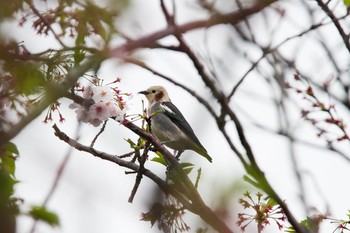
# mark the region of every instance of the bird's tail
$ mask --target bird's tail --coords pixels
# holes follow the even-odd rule
[[[212,162],[212,159],[209,155],[204,147],[200,147],[195,151],[204,157],[210,162]]]

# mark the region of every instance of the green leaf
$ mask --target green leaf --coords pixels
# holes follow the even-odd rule
[[[295,229],[291,226],[287,227],[284,229],[284,232],[291,233],[295,233]]]
[[[85,52],[79,49],[78,49],[74,51],[74,60],[75,66],[79,65],[83,60],[85,57]]]
[[[350,0],[343,0],[344,5],[346,6],[350,6]]]
[[[137,144],[135,143],[129,138],[127,139],[123,139],[127,142],[128,142],[131,148],[135,148],[133,147]]]
[[[193,169],[194,168],[184,168],[183,171],[187,174],[185,175],[189,175]]]
[[[34,219],[39,220],[40,220],[47,223],[52,226],[58,226],[59,224],[59,219],[58,215],[48,210],[44,207],[40,206],[32,206],[32,207],[29,213]]]
[[[1,158],[1,168],[5,170],[7,172],[13,176],[14,176],[15,172],[15,159],[12,157],[8,156]]]
[[[34,94],[39,92],[40,88],[44,86],[45,82],[45,77],[43,73],[42,73],[37,65],[27,64],[20,64],[16,63],[16,66],[12,65],[11,70],[13,75],[15,79],[15,85],[17,90],[22,93],[26,95]]]
[[[307,229],[310,229],[310,219],[308,218],[303,220],[299,223]],[[291,226],[286,228],[285,229],[284,231],[288,233],[296,233],[295,229]]]
[[[195,187],[198,188],[199,181],[202,173],[202,169],[200,167],[197,171],[197,175],[195,183]]]
[[[14,186],[17,182],[11,175],[2,169],[0,169],[0,207],[8,206],[7,205],[8,203],[10,198],[14,191]]]
[[[255,187],[259,189],[261,189],[260,185],[255,181],[253,179],[246,175],[244,175],[243,178],[243,180],[249,183]]]
[[[5,171],[5,172],[10,174],[10,175],[14,176],[15,172],[15,160],[17,155],[18,157],[19,153],[19,152],[15,144],[11,142],[8,142],[0,148],[0,166],[1,170]]]
[[[78,46],[84,44],[85,41],[84,40],[88,33],[87,27],[81,22],[79,22],[77,29],[76,27],[77,31],[77,36],[75,41],[75,45]]]
[[[136,151],[140,151],[140,146],[134,142],[129,138],[130,139],[124,139],[129,143],[130,147],[130,148],[134,149]]]
[[[163,157],[155,157],[151,159],[151,161],[160,163],[161,164],[165,166],[167,166],[166,162]]]
[[[156,151],[155,154],[159,157],[155,157],[150,160],[156,162],[157,162],[165,166],[167,166],[167,164],[163,156],[160,152]]]
[[[269,197],[267,204],[269,206],[275,206],[279,204],[274,200],[275,199],[270,198]]]
[[[15,144],[11,142],[7,142],[7,143],[3,145],[3,147],[4,149],[12,154],[19,155],[19,152],[16,145]]]
[[[187,162],[182,162],[184,163],[180,163],[180,165],[184,171],[187,175],[190,174],[190,173],[193,169],[194,168],[194,164]]]
[[[18,181],[14,178],[15,170],[15,158],[19,153],[17,148],[15,144],[8,142],[0,148],[0,206],[4,206],[14,192],[14,186],[17,182]]]
[[[180,166],[183,168],[194,167],[194,164],[189,162],[183,162],[179,164],[181,165]]]

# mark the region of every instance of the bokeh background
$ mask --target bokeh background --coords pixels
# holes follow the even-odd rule
[[[300,220],[304,219],[306,213],[329,214],[335,218],[345,218],[350,206],[348,178],[350,174],[349,164],[350,148],[348,140],[336,145],[347,157],[325,149],[326,143],[316,136],[316,132],[310,124],[301,118],[300,110],[309,104],[293,90],[287,90],[286,111],[288,127],[302,141],[292,146],[287,138],[275,133],[282,124],[274,101],[283,94],[276,78],[276,70],[280,69],[283,76],[279,81],[300,85],[293,79],[294,71],[287,66],[272,67],[268,59],[280,59],[272,56],[262,60],[257,68],[251,71],[233,98],[231,103],[243,125],[246,134],[256,156],[257,161],[276,190]],[[60,227],[52,227],[39,222],[35,232],[93,233],[98,232],[158,232],[156,225],[151,230],[149,222],[140,221],[142,212],[147,212],[160,191],[154,184],[145,177],[142,181],[133,203],[127,201],[135,180],[135,175],[125,175],[125,169],[85,153],[73,150],[53,135],[52,123],[44,124],[45,113],[29,124],[13,141],[18,147],[20,154],[15,175],[20,182],[16,187],[16,195],[25,198],[24,209],[43,202],[52,185],[58,170],[68,152],[70,156],[56,190],[48,203],[48,208],[60,216]],[[343,70],[347,70],[349,62],[349,52],[345,49],[338,32],[314,1],[278,1],[273,7],[249,18],[250,31],[261,48],[242,38],[238,30],[229,25],[221,25],[206,29],[195,30],[183,35],[191,48],[216,72],[217,84],[227,93],[262,55],[262,47],[274,47],[284,42],[277,50],[283,57],[295,62],[295,66],[315,82],[321,83],[336,75],[328,55],[322,47],[322,43],[326,44]],[[103,63],[98,75],[107,82],[120,77],[119,89],[133,94],[128,100],[128,115],[142,113],[144,97],[136,93],[153,85],[164,85],[168,90],[172,101],[179,107],[214,160],[211,164],[193,152],[187,151],[182,156],[182,160],[189,161],[202,168],[202,177],[198,188],[209,206],[219,209],[220,204],[224,203],[231,208],[229,225],[235,229],[236,215],[241,209],[237,203],[243,192],[255,189],[243,181],[244,170],[239,161],[224,140],[214,121],[204,107],[186,91],[137,66],[123,63],[115,59],[109,59]],[[184,85],[190,87],[214,106],[216,104],[188,58],[180,53],[164,50],[143,49],[134,54],[152,68],[167,75]],[[127,3],[116,23],[121,32],[132,38],[137,38],[167,27],[158,0],[144,1],[132,0]],[[21,42],[34,53],[59,46],[52,37],[37,36],[29,22],[20,28],[15,21],[2,24],[0,33]],[[119,155],[131,151],[125,139],[137,140],[137,136],[117,122],[109,121],[105,130],[96,143],[95,148],[109,153]],[[57,126],[71,137],[79,136],[79,142],[88,145],[100,129],[87,124],[78,124],[74,110],[67,108],[71,102],[63,98],[61,111],[66,120]],[[178,24],[206,18],[210,15],[198,6],[199,1],[176,1],[176,20]],[[29,217],[22,216],[18,220],[18,233],[29,232],[34,221]],[[237,8],[235,1],[214,1],[215,8],[227,13]],[[343,1],[333,1],[330,5],[337,15],[347,14]],[[203,224],[198,217],[189,213],[186,217],[193,231]],[[157,163],[147,162],[147,168],[164,177],[164,168]],[[349,125],[349,109],[336,105],[339,116]],[[325,233],[331,232],[337,227],[329,222],[322,223],[320,232]],[[295,175],[295,160],[297,169],[302,175],[304,192],[300,188]],[[297,36],[316,23],[325,24],[319,29]],[[335,100],[321,92],[319,97],[326,101],[337,104]],[[40,2],[42,9],[51,8],[55,1]],[[176,41],[171,37],[160,40],[162,44],[171,45]],[[342,96],[341,86],[333,85],[332,93]],[[97,1],[103,6],[114,7],[115,2]],[[110,47],[124,43],[117,36]],[[266,232],[279,232],[276,227],[269,227]],[[349,29],[349,21],[343,20],[343,27]],[[239,28],[248,34],[247,24]],[[230,136],[238,138],[233,127]],[[90,38],[90,43],[98,43],[97,38]],[[307,207],[303,204],[301,194],[306,201]],[[349,78],[348,73],[344,72],[344,79]],[[165,1],[170,9],[172,2]],[[253,226],[248,231],[257,232]]]

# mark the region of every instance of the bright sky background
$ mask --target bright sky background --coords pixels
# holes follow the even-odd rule
[[[125,175],[125,169],[82,152],[73,151],[57,190],[47,206],[59,215],[61,223],[60,228],[52,228],[44,224],[39,224],[36,232],[92,233],[136,232],[158,232],[155,226],[151,231],[149,222],[140,221],[141,213],[148,211],[151,197],[159,191],[151,181],[144,177],[132,205],[127,201],[134,183],[135,175]],[[233,211],[240,195],[251,186],[242,182],[243,170],[237,158],[230,150],[217,130],[217,126],[203,107],[186,92],[137,67],[130,65],[121,65],[114,60],[110,60],[103,64],[99,76],[106,80],[111,80],[118,76],[122,78],[120,89],[126,92],[136,93],[154,84],[163,85],[168,89],[171,98],[188,120],[201,141],[213,158],[212,165],[193,152],[186,152],[181,159],[196,163],[197,168],[202,167],[203,173],[199,188],[208,206],[214,206],[217,199],[215,190],[227,189],[232,187],[246,185],[242,189],[236,188],[236,194],[230,203]],[[256,155],[257,160],[274,187],[300,219],[305,217],[298,195],[299,191],[292,171],[287,139],[255,128],[243,113],[247,111],[259,122],[274,127],[276,120],[276,115],[266,99],[272,96],[265,82],[250,75],[231,103],[236,107],[238,116],[243,123],[247,137]],[[16,194],[25,199],[25,205],[38,205],[42,203],[51,186],[57,170],[70,147],[56,138],[50,124],[43,124],[45,112],[24,129],[14,140],[19,149],[21,156],[17,164],[17,177],[21,182],[16,187]],[[334,217],[345,218],[350,205],[348,182],[350,175],[349,163],[336,154],[300,145],[296,149],[298,154],[297,159],[305,178],[308,204],[315,207],[322,213],[330,212]],[[188,59],[184,55],[169,52],[145,50],[137,54],[153,68],[170,76],[183,84],[191,86],[201,96],[210,99],[210,94],[203,85]],[[165,28],[165,22],[160,10],[159,1],[134,1],[119,24],[126,34],[135,38]],[[238,78],[247,71],[250,65],[225,52],[226,29],[220,26],[211,29],[208,43],[212,54],[227,61],[232,60],[231,76],[222,78],[222,84],[231,87]],[[331,72],[326,63],[325,56],[317,55],[317,48],[311,44],[297,45],[292,41],[283,46],[283,52],[293,54],[295,47],[300,51],[299,68],[308,72],[323,81]],[[109,121],[106,130],[96,143],[96,148],[113,154],[121,154],[131,151],[124,139],[131,138],[136,141],[136,136],[118,123]],[[275,22],[284,24],[274,38],[276,44],[306,28],[307,17],[305,12],[299,12],[297,6],[286,1],[278,4],[285,8],[288,20]],[[13,30],[13,24],[2,29],[24,43],[27,47],[37,51],[43,51],[45,46],[52,47],[51,41],[46,38],[39,38],[30,31],[31,24],[27,24],[26,28]],[[180,23],[202,18],[192,1],[178,1],[177,5],[178,21]],[[58,124],[59,128],[73,138],[77,127],[75,112],[63,106],[62,111],[66,120],[63,124]],[[205,55],[207,47],[203,38],[203,30],[198,30],[186,35],[186,39],[196,52]],[[100,128],[82,124],[79,141],[88,145]],[[128,101],[130,108],[129,113],[141,113],[143,97],[136,94]],[[26,217],[20,217],[18,223],[18,232],[29,232],[33,221]],[[259,31],[259,25],[264,23],[253,17],[252,21],[260,41],[268,41],[269,37],[264,31]],[[302,136],[310,141],[316,141],[315,136],[309,126],[297,128]],[[329,40],[336,48],[339,38],[333,27],[329,26],[324,28],[325,35],[332,35]],[[163,168],[157,164],[148,162],[146,167],[164,177]],[[250,57],[255,60],[260,56],[259,51],[244,44]],[[300,123],[300,112],[292,106],[289,110],[291,118]],[[335,228],[327,222],[321,232],[328,233]],[[350,155],[350,148],[348,144],[342,146],[344,152]],[[190,216],[192,226],[199,222],[199,218]],[[350,119],[348,113],[339,109],[344,119]],[[62,104],[68,107],[71,101],[61,100]],[[171,43],[173,39],[165,38],[163,42]],[[274,226],[269,232],[278,232]],[[233,219],[231,226],[236,225]]]

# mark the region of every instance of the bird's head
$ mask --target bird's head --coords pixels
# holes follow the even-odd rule
[[[146,97],[150,105],[151,105],[156,102],[163,102],[170,101],[170,99],[167,92],[165,88],[161,86],[151,86],[153,87],[149,87],[147,90],[139,92],[140,94],[144,94]]]

